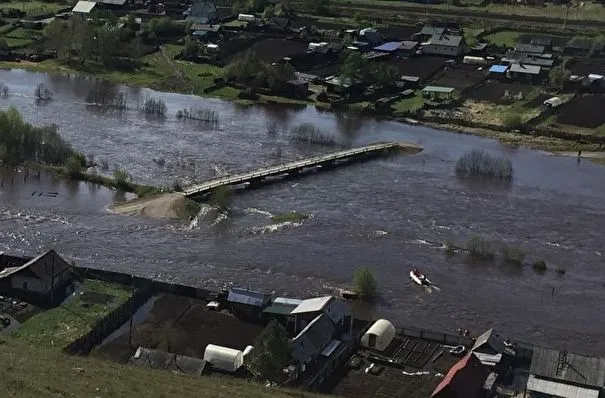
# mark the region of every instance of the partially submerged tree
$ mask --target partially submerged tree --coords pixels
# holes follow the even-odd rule
[[[232,201],[231,189],[227,186],[222,185],[213,189],[211,196],[211,203],[222,211],[229,211]]]
[[[359,295],[361,299],[368,300],[372,300],[376,297],[377,293],[377,282],[374,275],[373,271],[371,269],[362,267],[355,270],[353,279],[355,292]]]
[[[245,362],[246,367],[257,377],[268,381],[278,382],[283,379],[283,369],[289,364],[290,358],[290,347],[287,333],[283,326],[273,319],[265,328],[255,341],[253,350],[247,356]]]
[[[481,177],[499,180],[510,181],[513,176],[513,168],[511,160],[507,158],[494,156],[482,150],[473,150],[466,153],[458,159],[455,169],[457,175],[467,177]]]

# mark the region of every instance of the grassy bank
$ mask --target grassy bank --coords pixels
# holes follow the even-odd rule
[[[229,378],[221,378],[203,377],[197,378],[176,374],[171,372],[116,364],[116,363],[81,357],[70,357],[54,350],[36,348],[13,339],[6,339],[0,347],[0,361],[3,365],[3,374],[0,380],[0,388],[5,396],[25,398],[54,397],[172,397],[192,398],[201,396],[218,397],[248,397],[253,398],[286,397],[309,397],[313,396],[302,392],[268,389],[261,385]]]
[[[272,216],[271,219],[273,223],[294,222],[299,222],[301,221],[309,218],[309,215],[302,213],[301,213],[294,211],[290,211],[292,212],[288,212]]]
[[[14,338],[33,346],[61,349],[76,339],[90,331],[96,322],[104,317],[114,309],[131,297],[132,291],[122,286],[99,281],[85,280],[72,296],[62,305],[39,313],[30,318],[18,329],[12,334]]]

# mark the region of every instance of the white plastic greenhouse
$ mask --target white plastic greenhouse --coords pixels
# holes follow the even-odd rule
[[[214,367],[226,371],[233,372],[240,368],[243,364],[243,355],[242,351],[221,346],[210,344],[208,344],[205,350],[203,359],[209,363]]]
[[[396,332],[395,328],[392,323],[384,319],[380,319],[373,324],[361,338],[361,345],[364,347],[381,351],[386,349],[392,341],[395,336]]]

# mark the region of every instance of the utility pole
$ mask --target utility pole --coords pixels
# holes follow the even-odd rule
[[[132,301],[131,304],[131,314],[129,324],[129,348],[134,349],[132,345],[132,335],[133,323],[134,309],[135,303],[134,299],[133,300],[131,296]],[[135,291],[135,289],[133,285],[133,275],[131,275],[131,284],[133,296],[134,298]]]

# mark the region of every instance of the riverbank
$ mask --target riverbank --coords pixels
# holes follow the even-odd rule
[[[174,72],[173,67],[167,64],[166,58],[152,54],[147,56],[147,65],[133,73],[114,71],[103,67],[89,66],[74,68],[51,59],[40,63],[26,62],[0,62],[0,68],[9,69],[21,69],[29,71],[56,74],[82,74],[108,80],[113,83],[139,87],[144,87],[162,91],[223,99],[243,105],[266,104],[282,104],[306,106],[312,105],[325,111],[334,111],[327,104],[293,99],[282,97],[261,95],[255,100],[247,100],[238,98],[239,90],[228,86],[209,92],[204,90],[211,85],[212,78],[220,76],[221,68],[210,65],[203,65],[180,61],[176,63],[185,78],[177,85],[171,77]],[[438,123],[393,116],[384,116],[366,110],[363,116],[383,118],[405,124],[417,124],[457,133],[468,134],[495,139],[508,146],[519,146],[552,152],[577,151],[588,151],[601,152],[605,151],[599,144],[574,141],[551,137],[493,130],[486,128],[480,128],[464,126],[454,123]],[[168,57],[178,54],[181,46],[167,45],[165,52]]]
[[[268,389],[262,385],[232,378],[192,377],[176,373],[140,367],[121,365],[113,362],[78,356],[69,356],[55,350],[38,348],[10,339],[3,338],[0,359],[6,368],[0,381],[0,388],[8,396],[16,396],[25,398],[47,396],[70,396],[87,397],[102,396],[125,397],[137,396],[158,397],[168,396],[191,397],[199,397],[200,391],[204,391],[205,395],[219,397],[254,397],[258,398],[271,397],[309,397],[314,396],[302,391],[290,392],[279,389]],[[142,385],[141,380],[146,380]]]
[[[200,209],[200,205],[196,202],[187,198],[181,193],[166,193],[149,197],[134,199],[124,203],[119,203],[110,207],[110,211],[118,214],[130,216],[140,216],[155,219],[173,219],[184,220],[191,219],[197,215]]]

